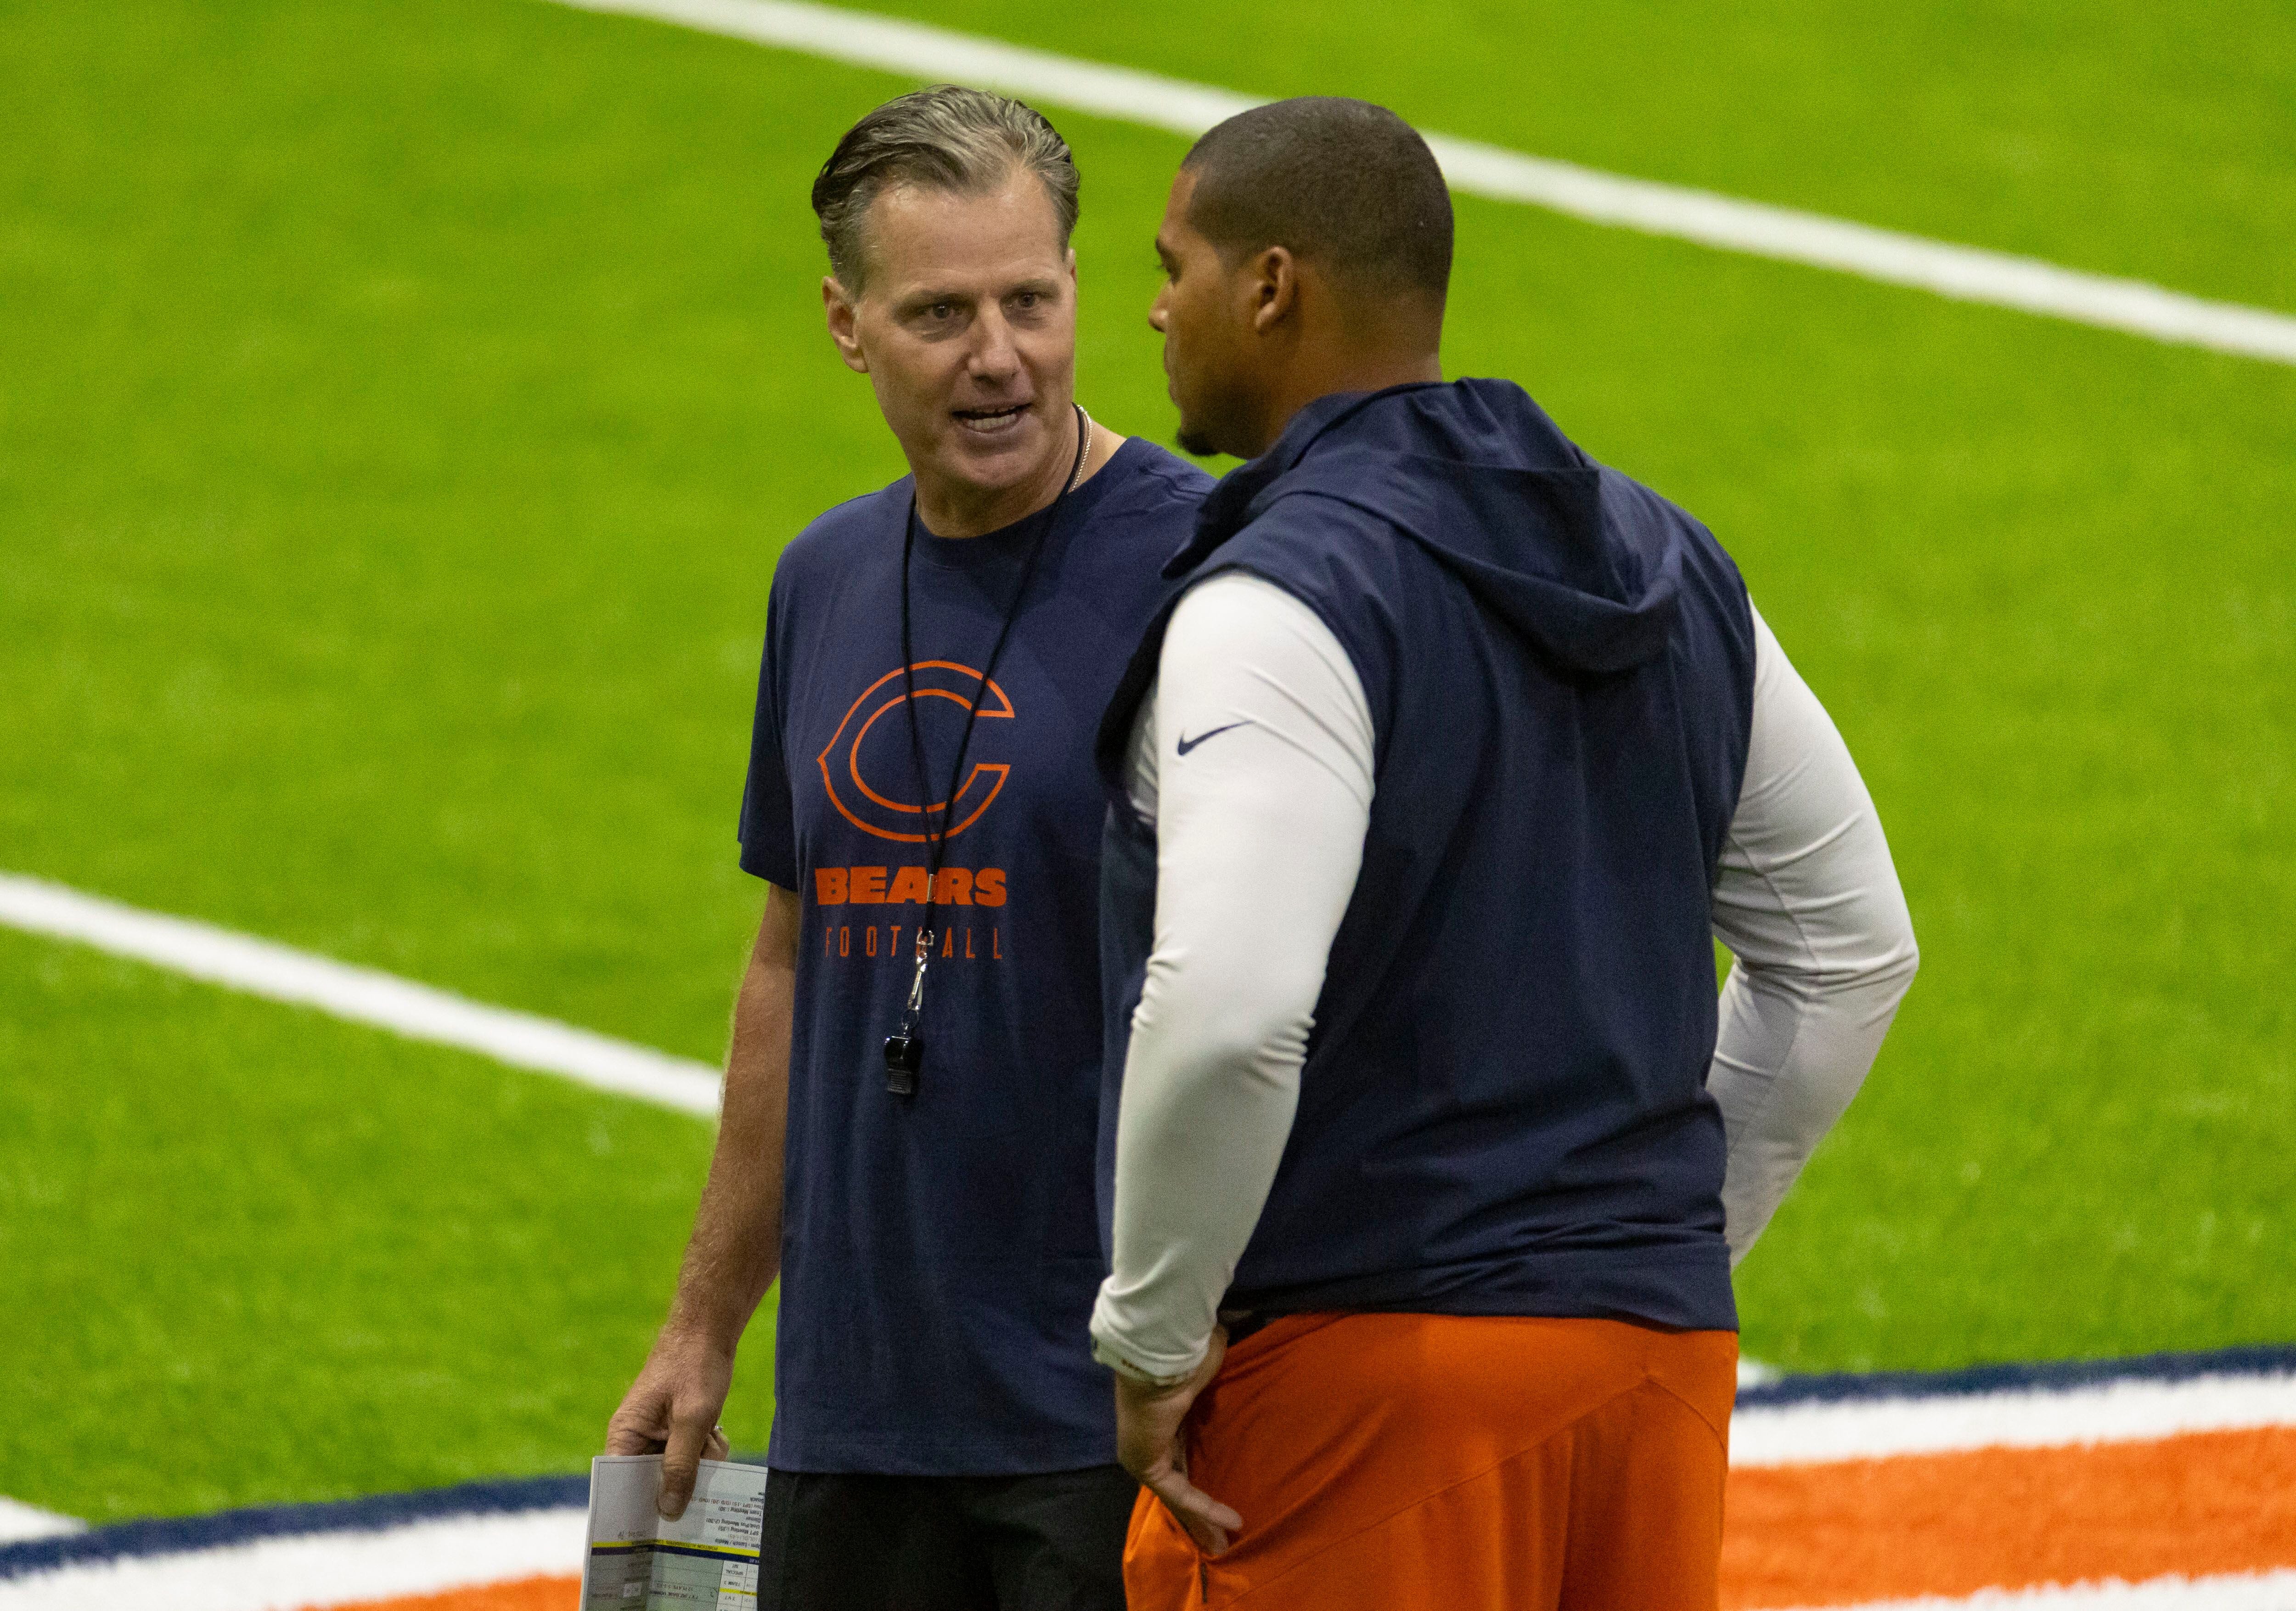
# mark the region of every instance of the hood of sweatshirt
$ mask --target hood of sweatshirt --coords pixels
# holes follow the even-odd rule
[[[1676,619],[1689,517],[1642,486],[1595,462],[1569,440],[1521,387],[1497,380],[1461,380],[1326,397],[1301,410],[1269,452],[1229,473],[1206,499],[1193,538],[1165,568],[1170,577],[1213,562],[1225,542],[1290,497],[1330,499],[1378,517],[1458,576],[1490,613],[1566,669],[1601,675],[1630,670],[1662,653]]]

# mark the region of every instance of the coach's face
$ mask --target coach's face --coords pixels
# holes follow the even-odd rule
[[[1177,441],[1188,453],[1201,455],[1223,451],[1249,458],[1259,451],[1260,378],[1256,372],[1256,327],[1260,322],[1259,277],[1250,263],[1231,263],[1188,219],[1196,176],[1185,169],[1175,179],[1154,244],[1166,277],[1151,309],[1150,323],[1164,338],[1163,355],[1169,394],[1180,415]]]
[[[1072,408],[1077,297],[1074,253],[1062,246],[1054,203],[1037,176],[1017,169],[999,191],[977,195],[904,185],[890,190],[871,202],[865,224],[865,284],[857,296],[831,277],[823,282],[829,327],[849,366],[869,374],[883,413],[916,476],[922,512],[942,536],[970,535],[1019,518],[1054,494],[1070,471],[1076,441]]]

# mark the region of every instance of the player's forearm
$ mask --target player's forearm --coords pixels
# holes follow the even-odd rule
[[[1217,1309],[1267,1196],[1290,1133],[1316,990],[1255,994],[1270,1012],[1260,1021],[1236,1011],[1233,984],[1263,959],[1213,953],[1152,977],[1136,1021],[1119,1120],[1112,1270],[1095,1304],[1091,1331],[1103,1348],[1153,1377],[1181,1375],[1199,1363],[1216,1321]]]
[[[1863,1084],[1915,971],[1910,943],[1900,961],[1872,974],[1814,991],[1797,981],[1745,969],[1734,970],[1721,1003],[1722,1026],[1709,1085],[1723,1110],[1729,1143],[1723,1193],[1726,1231],[1734,1263],[1743,1258],[1767,1225],[1820,1141],[1832,1130]]]
[[[794,919],[795,899],[777,890],[772,895],[767,923],[743,977],[736,1005],[718,1139],[670,1313],[669,1329],[693,1331],[730,1350],[779,1272],[790,1056],[794,992],[794,934],[779,945],[780,918]]]
[[[1154,703],[1154,740],[1138,762],[1155,761],[1159,866],[1154,945],[1130,1043],[1118,1123],[1112,1272],[1095,1306],[1092,1330],[1103,1350],[1157,1378],[1184,1373],[1201,1360],[1221,1297],[1256,1224],[1289,1137],[1315,1005],[1360,863],[1372,790],[1370,717],[1343,650],[1306,608],[1266,584],[1241,576],[1216,578],[1193,592],[1172,618]]]
[[[1733,1259],[1744,1257],[1812,1154],[1862,1085],[1918,964],[1910,918],[1877,813],[1839,733],[1758,616],[1755,710],[1747,770],[1715,895],[1716,931],[1738,959],[1721,998],[1719,1032],[1708,1085],[1722,1110],[1729,1148],[1723,1196]]]

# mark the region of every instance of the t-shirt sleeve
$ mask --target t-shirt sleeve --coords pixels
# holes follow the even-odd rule
[[[739,821],[740,863],[745,871],[785,888],[796,888],[800,879],[790,775],[783,740],[784,716],[778,665],[782,643],[778,586],[772,596],[761,658],[750,752]]]

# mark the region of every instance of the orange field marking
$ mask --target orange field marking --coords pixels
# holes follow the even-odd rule
[[[580,1582],[579,1576],[537,1576],[512,1581],[449,1591],[435,1594],[381,1599],[334,1607],[332,1611],[577,1611]]]
[[[1864,1602],[2099,1580],[2242,1573],[2296,1566],[2296,1427],[2276,1427],[2070,1448],[1990,1449],[1876,1460],[1734,1469],[1729,1478],[1721,1602],[1731,1611]]]
[[[1824,1607],[2102,1580],[2253,1573],[2296,1566],[2296,1427],[2276,1427],[2078,1447],[1991,1449],[1868,1460],[1734,1469],[1729,1478],[1721,1602],[1727,1611]],[[545,1575],[430,1594],[371,1600],[335,1611],[576,1611],[579,1578]]]

